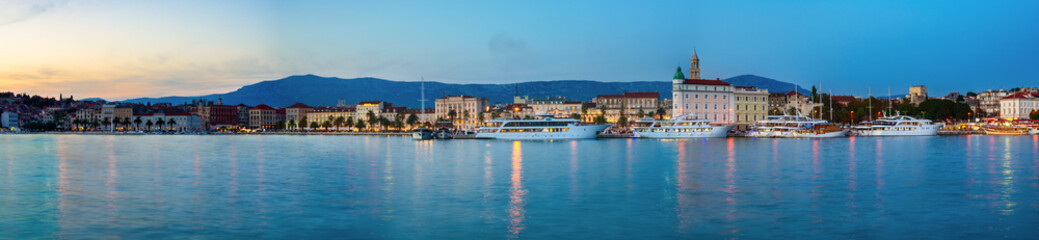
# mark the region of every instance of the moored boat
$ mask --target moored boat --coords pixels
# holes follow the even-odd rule
[[[746,135],[749,137],[773,137],[796,138],[829,138],[846,136],[847,130],[839,127],[824,120],[814,119],[804,116],[778,115],[772,115],[763,120],[758,121],[752,126],[752,130]]]
[[[585,139],[594,138],[609,126],[600,124],[584,124],[580,120],[563,118],[559,119],[547,116],[542,119],[526,120],[495,119],[486,121],[476,134],[476,138],[527,140],[579,139]]]
[[[729,130],[733,128],[733,125],[714,126],[707,120],[698,119],[690,115],[684,115],[671,120],[657,120],[650,118],[637,120],[633,133],[633,137],[648,138],[683,138],[726,137]]]
[[[987,135],[1025,135],[1030,133],[1030,130],[1028,128],[1016,126],[991,126],[983,128]]]
[[[413,139],[418,140],[426,140],[433,139],[434,137],[434,131],[430,129],[426,128],[416,128],[411,131],[412,137]]]
[[[909,116],[895,115],[896,116],[884,117],[872,122],[858,125],[853,128],[853,134],[859,136],[935,136],[942,127],[942,124],[934,124],[931,120],[921,119],[917,119]]]

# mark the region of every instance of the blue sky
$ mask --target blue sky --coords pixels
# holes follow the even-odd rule
[[[538,80],[581,79],[608,81],[668,81],[676,65],[687,69],[689,57],[695,48],[700,57],[703,78],[726,78],[743,74],[753,74],[806,85],[821,83],[839,93],[865,95],[867,86],[903,94],[910,85],[927,84],[933,96],[951,92],[1039,85],[1039,1],[658,1],[636,2],[592,1],[110,1],[67,1],[0,2],[0,57],[0,90],[56,95],[62,93],[118,99],[143,96],[190,95],[231,91],[246,84],[300,74],[342,77],[373,77],[408,81],[420,79],[460,83],[503,83]]]

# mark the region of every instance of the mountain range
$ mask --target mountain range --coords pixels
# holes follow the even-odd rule
[[[243,104],[250,105],[266,104],[275,107],[285,107],[298,102],[313,106],[334,106],[341,99],[350,104],[362,101],[380,100],[392,103],[396,106],[416,108],[420,106],[421,82],[396,81],[374,78],[359,78],[347,79],[309,75],[296,75],[277,80],[266,81],[244,86],[232,92],[199,96],[173,96],[154,98],[142,98],[128,99],[121,102],[148,103],[170,102],[175,104],[189,103],[197,99],[216,101],[221,98],[224,104],[231,105]],[[426,103],[427,108],[433,108],[432,100],[447,95],[469,95],[488,98],[491,103],[511,103],[516,95],[534,98],[553,97],[565,97],[570,100],[588,101],[600,94],[619,94],[625,92],[660,92],[662,97],[666,98],[670,96],[672,85],[671,80],[657,81],[623,82],[604,82],[585,80],[552,80],[502,84],[457,84],[428,81],[424,83],[426,98],[431,100]],[[752,86],[776,92],[788,92],[794,89],[794,84],[753,75],[741,75],[723,80],[737,86]],[[808,93],[804,88],[797,87],[799,92]]]

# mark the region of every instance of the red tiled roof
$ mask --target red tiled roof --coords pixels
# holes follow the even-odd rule
[[[595,98],[659,98],[659,93],[657,92],[629,92],[621,94],[605,95],[599,95]]]
[[[711,85],[717,85],[728,86],[732,84],[726,82],[719,79],[714,80],[702,79],[685,79],[683,83],[686,84],[690,84]]]
[[[797,94],[795,95],[805,96],[805,95],[798,92],[792,90],[792,91],[787,92],[785,95],[793,95]]]
[[[1019,92],[1007,96],[1002,98],[1003,99],[1018,99],[1035,98],[1039,98],[1039,93]]]
[[[406,109],[401,112],[405,113],[422,113],[422,109]],[[427,108],[426,110],[425,108],[425,113],[435,113],[435,109],[431,108]]]
[[[275,110],[274,108],[264,104],[262,104],[252,107],[249,108],[251,109],[256,109],[271,110]]]
[[[832,96],[832,99],[839,102],[848,101],[846,102],[854,101],[856,98],[852,96]]]
[[[286,108],[313,108],[309,106],[301,103],[296,103],[292,105]]]
[[[357,108],[349,107],[318,107],[314,109],[314,112],[355,112]]]
[[[564,101],[564,104],[581,104],[584,102],[578,101]]]
[[[359,102],[359,104],[378,104],[383,102],[381,101],[361,101],[363,102]]]
[[[166,113],[163,115],[168,116],[189,116],[193,114],[189,113]]]

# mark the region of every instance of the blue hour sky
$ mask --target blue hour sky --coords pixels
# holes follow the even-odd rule
[[[0,1],[0,90],[52,95],[62,93],[113,99],[146,96],[189,95],[226,92],[254,82],[304,73],[347,78],[370,77],[409,81],[420,79],[459,83],[504,83],[541,80],[580,79],[607,81],[668,81],[677,65],[686,70],[694,48],[699,53],[703,78],[726,78],[748,73],[805,85],[822,84],[838,93],[864,95],[871,85],[876,92],[905,93],[910,85],[923,84],[930,88],[931,95],[1039,85],[1039,1],[502,1],[68,1]]]

